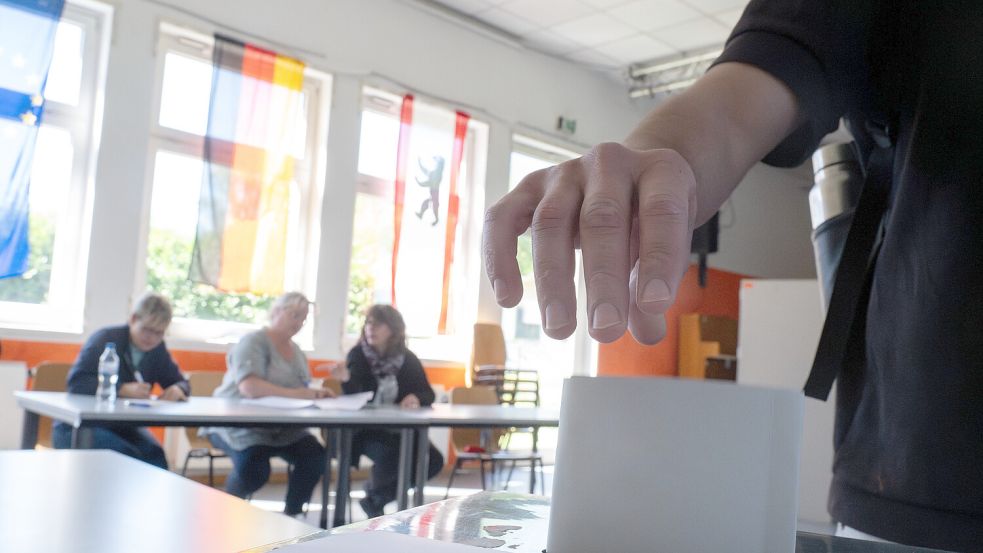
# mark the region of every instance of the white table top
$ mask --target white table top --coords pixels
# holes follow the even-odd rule
[[[460,405],[437,404],[432,407],[408,410],[393,407],[367,408],[358,411],[324,410],[312,407],[303,409],[280,409],[248,404],[229,399],[193,396],[186,402],[154,402],[152,407],[127,406],[123,400],[109,406],[99,404],[94,396],[69,394],[62,392],[17,391],[15,395],[20,406],[26,410],[77,426],[113,422],[137,425],[170,426],[282,426],[286,425],[363,427],[368,426],[406,427],[443,426],[501,426],[514,427],[541,426],[558,426],[559,411],[549,409],[500,406]]]
[[[0,451],[0,551],[20,552],[129,553],[151,553],[239,551],[260,545],[311,534],[319,529],[281,514],[262,510],[242,500],[150,465],[107,450],[49,450],[45,451]]]

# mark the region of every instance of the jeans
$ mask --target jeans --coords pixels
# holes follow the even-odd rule
[[[122,427],[118,428],[95,427],[90,429],[93,436],[92,449],[109,449],[167,470],[168,464],[163,450],[154,436],[145,428]],[[56,449],[66,449],[71,448],[71,444],[73,427],[65,423],[55,422],[52,428],[52,443]]]
[[[381,511],[386,504],[396,499],[397,495],[399,451],[400,438],[399,434],[382,430],[365,430],[354,433],[353,441],[353,448],[373,461],[370,481],[365,485],[366,497],[371,506]],[[432,478],[440,472],[444,464],[444,460],[441,454],[433,445],[429,443],[429,455],[428,478]],[[415,474],[416,455],[413,451],[413,467],[411,474]]]
[[[268,480],[271,472],[270,459],[276,455],[291,464],[293,468],[288,480],[284,512],[289,515],[303,513],[303,505],[310,500],[313,491],[323,473],[326,460],[325,450],[313,435],[308,435],[293,443],[283,446],[254,445],[241,450],[234,449],[218,435],[209,433],[208,438],[214,446],[224,451],[232,460],[234,468],[226,481],[226,492],[241,498],[247,497],[262,487]]]

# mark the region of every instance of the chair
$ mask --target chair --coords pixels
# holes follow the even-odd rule
[[[185,458],[181,474],[185,477],[189,462],[193,458],[208,458],[208,486],[214,486],[214,459],[228,456],[221,450],[213,447],[210,441],[206,438],[198,436],[198,427],[186,427],[185,431],[190,448]],[[188,379],[193,396],[211,396],[214,391],[221,383],[225,373],[220,371],[197,371],[188,373]]]
[[[55,391],[64,392],[67,388],[67,377],[72,364],[48,361],[44,361],[31,369],[32,384],[31,389],[35,391]],[[47,417],[40,417],[36,447],[53,448],[52,441],[52,420]]]
[[[465,462],[478,462],[483,491],[486,487],[485,467],[487,463],[490,467],[493,479],[498,463],[511,463],[509,478],[517,462],[530,462],[530,494],[534,491],[536,465],[540,466],[540,476],[541,490],[545,495],[545,486],[543,482],[543,463],[541,454],[535,451],[529,452],[511,452],[502,450],[497,447],[497,439],[488,437],[502,434],[491,432],[486,429],[475,429],[453,428],[451,432],[451,444],[456,455],[455,463],[448,481],[445,499],[448,495],[456,475]],[[460,387],[451,390],[450,399],[451,404],[479,405],[494,405],[499,403],[499,398],[495,388],[488,386],[474,386],[467,388]],[[479,445],[484,451],[469,450],[469,446]]]

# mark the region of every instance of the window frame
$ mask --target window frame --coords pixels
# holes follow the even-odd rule
[[[7,328],[58,333],[79,334],[83,329],[83,323],[95,180],[102,125],[102,118],[114,7],[94,0],[66,0],[60,20],[79,26],[83,29],[82,67],[78,104],[72,105],[46,99],[41,127],[54,127],[68,132],[73,149],[71,175],[63,214],[56,222],[47,302],[38,304],[0,301],[0,326]]]
[[[328,129],[333,80],[333,75],[305,65],[303,89],[307,106],[307,120],[304,158],[296,160],[295,173],[302,176],[296,180],[302,183],[298,188],[299,196],[291,201],[300,207],[300,219],[297,225],[300,235],[288,253],[288,264],[300,260],[300,267],[287,265],[285,290],[300,290],[316,304],[317,274],[321,245],[321,214],[325,190]],[[138,296],[146,287],[147,277],[146,259],[148,251],[156,158],[159,151],[203,159],[204,136],[160,125],[160,113],[163,97],[164,72],[167,56],[174,54],[211,64],[214,36],[162,20],[159,25],[155,51],[155,69],[154,92],[146,168],[144,179],[145,191],[137,256],[138,264],[133,293]],[[188,345],[223,352],[228,344],[236,343],[242,335],[262,327],[259,323],[209,320],[174,316],[168,331],[168,342],[179,347]],[[305,352],[315,350],[316,317],[311,316],[295,340]]]

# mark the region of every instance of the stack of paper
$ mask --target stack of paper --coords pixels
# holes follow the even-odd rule
[[[365,392],[355,394],[345,395],[335,398],[327,398],[314,400],[291,398],[276,396],[270,396],[254,399],[243,399],[241,403],[280,409],[301,409],[311,407],[317,407],[321,409],[354,410],[360,410],[373,396],[373,392]]]

